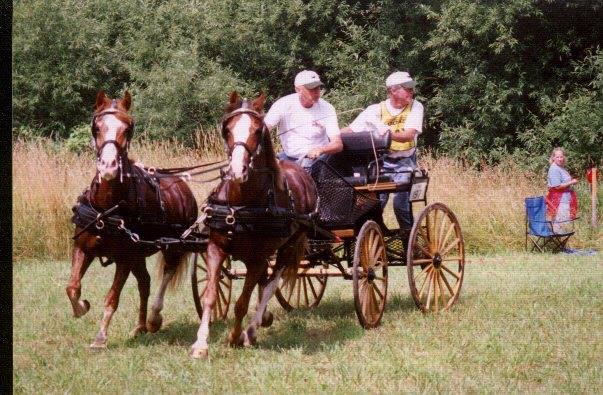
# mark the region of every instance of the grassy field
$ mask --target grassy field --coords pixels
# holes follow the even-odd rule
[[[100,353],[88,351],[88,347],[98,328],[104,295],[110,284],[114,269],[94,264],[84,279],[83,296],[93,304],[90,313],[79,319],[74,319],[64,290],[69,274],[70,262],[24,260],[13,267],[14,361],[14,389],[16,393],[208,393],[325,393],[476,392],[599,393],[603,383],[603,354],[602,321],[603,267],[600,253],[593,257],[520,254],[485,256],[469,255],[461,299],[452,311],[437,315],[422,315],[414,306],[409,293],[405,268],[391,268],[388,302],[382,326],[367,332],[359,326],[354,312],[351,283],[340,279],[330,280],[323,301],[316,309],[286,313],[272,301],[271,309],[275,314],[274,326],[260,331],[257,346],[251,349],[231,349],[224,343],[232,321],[232,306],[228,321],[215,323],[211,329],[211,358],[209,362],[189,360],[187,353],[195,337],[198,323],[188,280],[176,292],[168,294],[164,311],[164,327],[157,333],[130,339],[127,335],[135,323],[138,300],[134,279],[128,281],[109,331],[108,350]],[[154,269],[154,259],[150,259],[148,269]],[[242,283],[236,282],[236,296]]]

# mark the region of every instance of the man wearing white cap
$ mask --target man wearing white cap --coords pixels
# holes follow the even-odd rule
[[[424,110],[422,104],[413,98],[416,83],[407,72],[396,71],[386,78],[387,99],[377,104],[370,105],[347,127],[341,132],[357,132],[370,130],[380,135],[390,132],[392,137],[390,152],[384,160],[383,171],[390,174],[393,180],[397,182],[402,182],[410,176],[402,171],[417,167],[416,156],[417,136],[422,133],[423,114]],[[411,229],[413,222],[412,205],[409,200],[409,192],[395,192],[394,197],[394,212],[401,229]],[[390,194],[380,194],[382,207],[385,207]]]
[[[342,150],[343,146],[340,135],[336,112],[332,105],[320,97],[322,83],[317,73],[310,70],[303,70],[296,75],[294,83],[296,92],[278,99],[271,107],[265,116],[264,121],[269,130],[278,125],[281,142],[284,152],[279,155],[279,159],[284,159],[294,161],[304,167],[309,167],[319,155],[336,153]]]

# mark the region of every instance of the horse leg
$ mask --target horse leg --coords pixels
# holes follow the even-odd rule
[[[240,296],[235,305],[235,324],[229,335],[229,344],[232,346],[251,346],[255,341],[255,336],[253,339],[249,339],[246,332],[242,332],[242,321],[247,313],[248,309],[249,301],[255,287],[261,279],[266,273],[267,262],[265,260],[246,263],[247,271],[243,288]],[[260,323],[261,321],[261,314],[260,316]]]
[[[154,333],[158,331],[162,326],[163,318],[161,314],[163,307],[165,295],[168,285],[179,277],[179,271],[186,269],[186,264],[185,255],[181,253],[171,253],[167,251],[163,251],[159,270],[162,270],[161,283],[153,304],[151,308],[150,316],[147,322],[147,328],[149,332]]]
[[[209,334],[209,326],[213,309],[217,298],[219,274],[222,264],[227,255],[222,249],[210,241],[207,248],[206,258],[207,272],[207,279],[206,288],[202,298],[203,312],[200,325],[197,334],[197,338],[195,342],[192,346],[190,356],[195,359],[208,357],[208,345],[207,341]]]
[[[112,286],[105,298],[105,307],[98,334],[93,342],[90,346],[91,349],[106,349],[107,337],[107,331],[112,317],[118,306],[120,294],[131,270],[131,265],[123,261],[122,259],[116,259],[116,270]]]
[[[251,321],[245,333],[248,342],[252,344],[255,342],[257,329],[260,325],[269,327],[272,322],[272,314],[266,310],[269,300],[273,296],[279,281],[286,267],[296,270],[299,262],[303,256],[304,250],[305,234],[300,232],[293,236],[291,240],[283,246],[277,251],[276,263],[273,269],[273,273],[267,281],[262,281],[266,284],[260,288],[261,292],[261,298],[257,308],[256,313]]]
[[[268,276],[266,274],[266,278],[261,280],[258,286],[258,301],[256,307],[256,312],[259,307],[261,303],[264,291],[268,280]],[[266,309],[262,315],[262,319],[261,326],[264,327],[270,327],[273,322],[273,314]]]
[[[132,272],[137,281],[140,300],[140,306],[137,326],[131,331],[130,336],[135,337],[142,333],[147,332],[147,328],[146,324],[148,300],[150,293],[150,276],[146,266],[146,260],[142,257],[133,262]]]
[[[245,346],[255,344],[257,330],[260,325],[266,327],[271,325],[273,318],[272,313],[266,311],[267,306],[270,299],[274,294],[277,285],[285,268],[284,265],[280,267],[275,267],[274,271],[266,285],[260,287],[260,300],[257,307],[256,312],[245,332],[244,338],[247,340]]]
[[[94,258],[94,256],[87,254],[78,246],[74,246],[72,254],[72,264],[71,277],[66,290],[67,295],[72,305],[73,313],[74,317],[78,318],[86,314],[90,308],[90,304],[87,299],[80,301],[81,291],[81,280]]]

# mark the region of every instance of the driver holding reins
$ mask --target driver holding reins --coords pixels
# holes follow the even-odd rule
[[[341,140],[336,111],[332,105],[320,97],[322,83],[317,73],[310,70],[303,70],[296,75],[294,82],[295,92],[279,99],[271,106],[263,121],[269,130],[278,125],[280,140],[284,151],[278,154],[279,159],[293,161],[306,168],[310,166],[318,157],[324,154],[332,154],[342,151],[343,145]]]
[[[409,173],[403,172],[417,168],[416,148],[418,135],[422,133],[422,127],[424,111],[423,105],[414,98],[414,88],[416,83],[407,72],[397,71],[388,76],[385,82],[387,93],[387,100],[369,106],[347,127],[343,128],[341,132],[351,132],[372,131],[381,136],[388,132],[391,133],[392,141],[389,153],[384,160],[383,171],[390,174],[394,182],[409,182]],[[395,215],[401,229],[410,230],[413,224],[412,204],[409,199],[411,193],[404,191],[394,192],[393,206]],[[381,193],[380,198],[383,209],[389,198],[389,193]]]

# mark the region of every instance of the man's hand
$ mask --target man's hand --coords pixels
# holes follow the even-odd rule
[[[377,129],[377,135],[380,137],[382,137],[386,135],[390,131],[389,127],[381,127]]]
[[[322,149],[321,147],[317,147],[310,150],[306,155],[307,158],[314,159],[318,158],[322,153]]]

